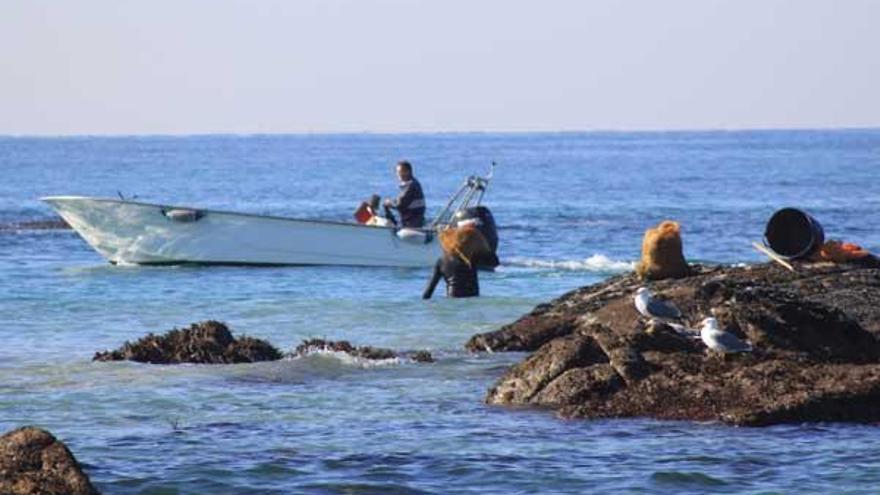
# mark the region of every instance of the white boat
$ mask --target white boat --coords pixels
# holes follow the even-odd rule
[[[429,227],[422,229],[402,229],[341,222],[290,218],[148,203],[123,199],[98,198],[77,196],[54,196],[42,198],[95,250],[114,264],[141,264],[314,265],[425,267],[432,265],[440,253],[436,232],[459,219],[472,203],[479,205],[491,174],[488,178],[470,177]]]

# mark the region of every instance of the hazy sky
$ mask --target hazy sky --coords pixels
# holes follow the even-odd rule
[[[0,0],[0,134],[260,133],[264,132],[534,130],[858,127],[880,126],[880,0],[616,0],[435,0],[292,0],[288,1],[228,0],[93,0],[67,1]]]

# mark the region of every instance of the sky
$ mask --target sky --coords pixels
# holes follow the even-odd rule
[[[0,134],[25,135],[371,132],[555,131],[880,127],[880,1],[870,0],[265,0],[80,0],[76,1],[0,0]]]

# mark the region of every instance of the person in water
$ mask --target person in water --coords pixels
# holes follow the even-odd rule
[[[443,253],[436,263],[430,281],[423,294],[423,299],[430,299],[441,277],[446,281],[447,297],[472,297],[479,296],[479,287],[477,266],[482,263],[491,266],[497,266],[498,262],[496,256],[491,250],[485,238],[475,226],[466,226],[457,228],[450,228],[440,232],[439,239]]]
[[[420,182],[413,176],[413,166],[407,161],[400,161],[396,167],[396,172],[400,181],[400,192],[397,198],[393,199],[386,199],[383,205],[387,208],[397,209],[400,215],[401,226],[407,228],[420,228],[424,226],[425,222],[425,217],[426,205]]]

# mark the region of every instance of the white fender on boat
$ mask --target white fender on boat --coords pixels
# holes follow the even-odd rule
[[[168,219],[179,222],[194,222],[200,219],[204,214],[198,210],[180,209],[172,209],[168,210],[163,210],[163,213]]]
[[[398,230],[396,234],[399,239],[406,242],[414,244],[424,244],[428,241],[427,232],[420,230],[407,228],[403,228]]]

